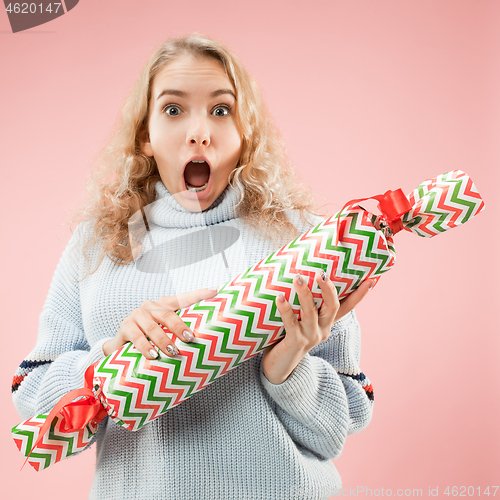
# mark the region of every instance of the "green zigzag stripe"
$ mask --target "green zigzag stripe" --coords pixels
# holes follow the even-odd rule
[[[306,266],[318,270],[325,270],[325,265],[320,262],[316,262],[309,259],[314,255],[316,244],[316,239],[300,240],[298,238],[289,245],[287,249],[299,249],[303,248],[302,259],[300,263],[302,266]],[[310,230],[310,235],[318,235],[322,236],[325,230],[321,227],[323,223],[320,223],[314,228]],[[291,284],[293,283],[293,279],[286,279],[285,282]]]
[[[109,387],[114,396],[123,398],[124,401],[121,407],[123,415],[127,418],[138,419],[142,422],[142,427],[147,416],[145,413],[133,413],[130,409],[133,403],[132,399],[135,399],[135,395],[130,392],[126,392],[122,390],[115,388],[115,380],[119,378],[117,377],[119,370],[110,368],[104,363],[99,366],[97,376],[99,372],[112,374],[109,383]],[[133,372],[136,372],[140,360],[143,354],[129,352],[133,345],[132,343],[128,343],[122,352],[120,357],[127,358],[131,358],[135,361],[128,367],[133,366]]]
[[[12,429],[12,433],[17,435],[20,436],[26,436],[27,440],[26,440],[24,449],[23,453],[25,457],[27,457],[33,445],[34,437],[34,432],[31,430],[26,430],[18,428],[21,424],[14,426]]]
[[[414,196],[416,192],[417,194],[418,192],[418,196],[415,196],[415,201],[417,202],[423,198],[426,194],[428,192],[427,185],[419,185],[414,191]]]
[[[367,250],[364,256],[377,261],[375,275],[381,275],[389,269],[384,269],[390,260],[390,256],[377,253],[374,249],[375,247],[375,233],[356,228],[357,222],[358,224],[359,213],[353,213],[348,215],[351,220],[349,227],[349,234],[360,236],[362,239],[367,241]],[[340,246],[336,248],[333,244],[333,234],[331,234],[326,243],[326,248],[332,252],[336,251],[344,254],[344,259],[338,259],[343,261],[341,271],[346,275],[356,275],[358,278],[353,288],[357,287],[366,275],[365,271],[352,270],[348,268],[352,251],[352,248]]]
[[[425,206],[425,212],[436,216],[430,225],[434,229],[439,232],[445,232],[448,228],[441,225],[446,224],[449,212],[444,213],[436,211],[434,208],[437,204],[436,203],[436,198],[437,194],[434,190],[428,194],[427,198],[428,200]],[[442,197],[438,197],[438,201],[440,201]]]
[[[123,418],[138,420],[140,422],[137,427],[139,429],[148,423],[149,413],[147,410],[133,412],[131,408],[135,408],[135,402],[137,398],[134,392],[130,391],[117,390],[113,389],[113,394],[121,397],[125,400],[121,407],[123,416]],[[129,345],[122,354],[122,358],[131,358],[134,360],[133,365],[132,378],[146,380],[153,384],[153,390],[158,379],[154,376],[144,374],[139,376],[138,371],[139,365],[143,355],[139,352],[130,352],[132,345]],[[180,360],[171,359],[172,364],[180,364]],[[171,397],[166,398],[167,405],[170,404]],[[137,402],[142,403],[142,400]]]
[[[33,451],[35,452],[31,453],[30,458],[29,460],[37,458],[42,460],[45,462],[42,464],[42,469],[44,469],[50,466],[52,461],[52,455],[51,455],[47,453],[43,454]]]
[[[151,375],[136,373],[134,379],[149,382],[147,389],[143,392],[147,393],[147,403],[156,403],[159,405],[164,403],[163,407],[160,411],[160,413],[164,413],[168,409],[172,402],[173,398],[169,396],[163,397],[158,397],[154,395],[157,383],[160,380],[156,377]],[[130,403],[132,402],[133,394],[131,391],[126,398],[126,403],[123,409],[124,418],[134,418],[135,414],[132,413],[130,409]],[[141,415],[140,422],[138,426],[138,429],[148,423],[149,413],[146,409]],[[174,366],[174,371],[179,371],[180,360],[171,360],[168,358],[169,364]],[[175,361],[172,363],[169,361]],[[145,382],[143,385],[146,386]]]
[[[39,459],[43,461],[42,465],[42,469],[48,468],[51,464],[53,459],[54,459],[52,453],[48,452],[43,452],[35,450],[34,449],[30,456],[30,459]],[[18,434],[27,435],[28,437],[28,441],[24,456],[28,456],[32,447],[33,443],[33,431],[25,432],[22,431]],[[58,418],[56,417],[52,423],[49,432],[49,438],[52,439],[61,440],[65,441],[65,439],[59,439],[55,436],[54,431],[55,426],[57,422]],[[72,453],[65,455],[63,452],[62,457],[65,458]],[[55,449],[53,453],[56,453]]]
[[[15,434],[27,437],[26,448],[25,446],[24,456],[27,457],[33,445],[34,441],[34,437],[35,431],[31,429],[22,429],[18,426],[23,425],[22,423],[14,426],[11,431],[13,435]],[[46,420],[48,414],[40,414],[33,418]]]
[[[275,299],[273,296],[265,294],[261,290],[266,288],[262,284],[264,276],[268,274],[264,271],[262,276],[260,270],[258,274],[251,274],[253,268],[249,268],[241,275],[241,279],[245,279],[254,281],[254,291],[253,296],[256,300],[255,303],[264,300],[268,302]],[[232,312],[235,316],[246,317],[249,326],[255,324],[258,319],[259,314],[251,310],[237,309],[237,299],[242,292],[235,291],[231,304]],[[256,352],[264,349],[270,333],[259,333],[253,332],[247,328],[245,329],[243,337],[254,340],[256,344]],[[240,359],[245,355],[245,350],[241,349],[235,364],[236,366],[244,362]],[[262,306],[261,302],[258,304]],[[265,263],[269,263],[267,260]]]
[[[461,197],[462,191],[465,187],[464,183],[468,180],[463,178],[454,179],[450,173],[442,176],[442,181],[448,183],[450,191],[450,201],[461,207],[467,212],[462,217],[461,225],[471,218],[476,207],[477,203],[473,201],[468,201]],[[419,194],[425,212],[435,216],[434,220],[426,226],[434,229],[438,232],[443,232],[449,229],[446,219],[450,216],[449,212],[444,213],[433,210],[438,192],[430,190],[424,193],[424,186],[422,185],[415,189]],[[410,229],[420,225],[424,220],[422,216],[415,217],[415,220],[410,223],[408,214],[404,214],[403,221],[406,227]],[[427,237],[429,235],[422,231],[418,227],[414,229],[417,231],[419,236]],[[441,197],[437,200],[441,202]]]
[[[236,357],[236,362],[234,363],[236,366],[242,362],[241,360],[244,355],[244,349],[232,349],[228,346],[229,340],[230,328],[221,327],[214,325],[210,325],[211,322],[215,313],[215,306],[211,306],[211,310],[204,328],[215,333],[223,333],[222,346],[220,352],[230,357]],[[240,293],[236,290],[226,290],[226,293],[231,296],[230,308],[233,312],[241,317],[247,317],[247,321],[252,321],[255,315],[251,312],[240,309],[236,309],[237,302],[240,297]],[[203,344],[196,345],[203,349],[202,355],[198,357],[198,361],[196,365],[196,369],[212,371],[212,376],[210,379],[210,383],[215,380],[220,369],[220,367],[216,365],[213,366],[204,364],[202,360],[205,358],[205,352],[206,346]],[[224,313],[224,309],[220,310]]]
[[[65,437],[61,435],[55,435],[55,425],[57,421],[57,418],[55,418],[50,428],[49,433],[49,439],[57,441],[65,442],[68,444],[68,448],[66,454],[63,453],[62,457],[68,457],[78,452],[74,451],[75,445],[75,440],[74,436]]]
[[[409,222],[409,217],[410,212],[407,212],[403,217],[402,221],[403,221],[405,227],[411,229],[419,225],[422,221],[423,220],[421,216],[417,216],[413,218],[411,222]],[[419,230],[416,235],[424,237],[428,236],[425,234],[421,234]],[[417,231],[418,227],[414,230]]]
[[[297,257],[301,257],[300,262],[297,258],[299,264],[303,267],[307,267],[319,270],[326,270],[326,264],[310,260],[310,258],[314,253],[316,240],[301,240],[297,238],[287,246],[286,250],[296,252]],[[266,259],[266,264],[279,264],[279,275],[278,273],[279,282],[291,287],[293,284],[293,278],[288,278],[284,276],[284,271],[289,260],[285,257],[277,257],[279,250]],[[281,320],[274,314],[277,310],[275,303],[275,296],[266,296],[272,304],[272,310],[273,318],[276,322]],[[320,226],[323,224],[322,223],[310,230],[310,234],[321,234]],[[300,303],[297,295],[295,295],[293,305],[300,306]]]
[[[467,213],[463,217],[462,224],[468,221],[473,215],[474,210],[478,204],[472,201],[468,201],[460,197],[462,186],[464,183],[464,179],[459,179],[449,182],[454,182],[454,189],[452,190],[451,199],[454,203],[467,207]],[[466,185],[465,183],[464,190],[465,190]]]
[[[436,203],[436,197],[439,195],[434,190],[427,195],[428,200],[425,206],[425,212],[429,214],[435,215],[434,220],[428,225],[439,232],[444,232],[449,229],[448,221],[451,213],[448,210],[444,213],[440,211],[438,213],[438,208],[432,209],[436,206],[437,208],[437,202],[441,201],[441,196],[439,196]],[[460,186],[461,182],[459,182],[451,192],[451,199],[454,203],[467,207],[469,213],[474,209],[475,204],[467,202],[457,197],[460,192]]]
[[[107,376],[108,383],[108,387],[111,391],[115,391],[115,381],[120,379],[119,374],[120,370],[117,368],[110,367],[108,363],[112,362],[111,358],[112,354],[109,357],[105,358],[96,371],[94,376],[99,376],[100,374],[105,375],[109,374],[110,375],[109,379]],[[132,342],[128,342],[120,355],[120,357],[124,357],[133,346]],[[133,353],[131,356],[133,357]],[[137,360],[136,365],[137,367]]]

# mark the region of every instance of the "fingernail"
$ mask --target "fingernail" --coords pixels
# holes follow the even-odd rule
[[[216,286],[212,286],[207,288],[209,289],[207,290],[212,291],[218,291],[218,287]]]
[[[158,352],[156,350],[152,349],[149,352],[149,353],[155,360],[158,356]]]
[[[300,274],[295,275],[297,276],[297,281],[299,285],[303,285],[303,281],[302,278]]]
[[[376,283],[376,280],[374,279],[372,279],[371,282],[369,289],[369,290],[373,288],[373,287]]]
[[[285,297],[283,293],[280,293],[278,296],[279,301],[283,303],[285,302]]]
[[[328,278],[327,277],[326,272],[325,274],[324,270],[321,270],[321,279],[325,282],[326,282]]]
[[[189,330],[184,330],[183,333],[183,335],[186,340],[186,341],[191,342],[194,338],[194,337]]]
[[[175,346],[169,345],[166,348],[166,350],[173,356],[175,356],[179,354],[179,353],[178,349]]]

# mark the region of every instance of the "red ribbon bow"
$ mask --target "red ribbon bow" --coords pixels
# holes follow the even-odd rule
[[[83,388],[71,391],[61,398],[54,408],[53,408],[40,428],[39,435],[36,441],[33,445],[23,465],[23,468],[32,453],[49,429],[56,416],[60,415],[62,419],[60,426],[60,431],[68,433],[83,429],[91,422],[96,425],[106,417],[107,413],[98,399],[96,399],[92,390],[94,370],[94,365],[90,365],[85,372],[85,384]],[[72,400],[82,396],[84,397],[76,401]]]
[[[386,219],[393,234],[397,233],[403,229],[403,225],[401,220],[401,216],[408,212],[412,207],[410,203],[401,189],[394,191],[389,190],[384,194],[358,199],[351,200],[344,205],[340,211],[337,220],[337,228],[336,247],[339,241],[340,215],[343,210],[357,203],[371,199],[374,199],[378,201],[378,208]]]

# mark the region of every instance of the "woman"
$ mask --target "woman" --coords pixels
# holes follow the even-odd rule
[[[164,333],[160,324],[188,343],[196,335],[173,311],[215,295],[208,285],[221,284],[322,220],[312,209],[312,195],[299,186],[263,106],[257,87],[236,57],[220,43],[198,35],[167,41],[152,55],[123,108],[123,120],[110,145],[104,151],[89,189],[92,197],[58,265],[41,317],[37,345],[17,371],[12,395],[22,417],[49,411],[63,394],[82,386],[84,369],[130,340],[149,359],[157,356],[151,341],[170,357],[179,355],[172,341]],[[276,301],[287,336],[136,433],[127,431],[106,418],[97,431],[97,467],[90,497],[98,499],[327,499],[341,489],[340,477],[330,460],[340,454],[347,435],[365,427],[371,419],[373,397],[369,382],[359,370],[360,330],[352,308],[367,294],[370,283],[365,283],[340,304],[331,281],[316,275],[325,302],[319,311],[315,306],[311,293],[298,274],[294,282],[302,310],[299,322],[285,299]],[[193,238],[206,226],[239,235],[237,242],[207,261]],[[165,268],[144,267],[144,261],[159,244],[165,250]],[[136,220],[142,221],[146,231],[136,233]]]

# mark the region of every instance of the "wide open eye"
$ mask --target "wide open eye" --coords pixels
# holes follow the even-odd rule
[[[163,108],[163,112],[170,116],[177,116],[181,114],[181,112],[180,108],[176,105],[168,105]]]
[[[224,105],[219,105],[212,111],[212,115],[222,117],[228,115],[231,110],[232,109],[228,106]]]

